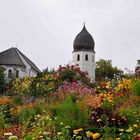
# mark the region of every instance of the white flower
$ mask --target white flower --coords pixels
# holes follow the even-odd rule
[[[11,136],[13,134],[10,132],[6,132],[8,133],[4,133],[4,136]]]
[[[71,128],[71,127],[67,125],[68,126],[65,126],[66,129]]]
[[[41,117],[39,113],[37,116],[39,119]]]
[[[63,133],[61,132],[57,132],[57,135],[61,135]]]
[[[60,125],[63,125],[63,122],[60,122]]]

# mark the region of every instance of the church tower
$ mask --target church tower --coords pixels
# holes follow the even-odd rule
[[[92,36],[91,35],[87,30],[85,26],[85,23],[84,26],[82,30],[75,38],[73,44],[73,64],[76,65],[78,64],[82,72],[83,71],[87,71],[90,79],[92,80],[90,81],[94,81],[95,79],[95,53],[94,49],[95,43]]]

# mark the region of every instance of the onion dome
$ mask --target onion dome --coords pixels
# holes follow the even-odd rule
[[[92,36],[91,35],[87,30],[85,26],[85,23],[84,26],[82,30],[76,37],[73,44],[74,52],[77,51],[90,51],[94,52],[94,49],[95,43]]]

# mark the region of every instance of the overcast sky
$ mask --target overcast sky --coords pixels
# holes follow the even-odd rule
[[[112,60],[113,66],[117,66],[123,70],[126,67],[133,70],[136,65],[136,60],[140,58],[140,0],[0,0],[0,51],[6,50],[11,47],[16,47],[35,63],[41,70],[47,67],[53,67],[57,68],[59,64],[65,65],[72,59],[73,43],[74,39],[76,35],[80,32],[83,27],[83,24],[85,21],[87,29],[93,37],[95,41],[96,61],[100,59],[100,58]]]

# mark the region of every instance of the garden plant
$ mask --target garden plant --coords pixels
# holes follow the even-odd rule
[[[6,94],[1,94],[0,99],[0,139],[3,140],[140,140],[140,80],[138,76],[123,78],[116,80],[112,78],[107,80],[98,81],[91,83],[86,72],[81,72],[78,66],[70,66],[68,65],[63,67],[59,65],[59,69],[57,71],[49,72],[44,72],[33,78],[28,77],[20,78],[15,79],[12,83],[11,88],[7,90],[11,92],[10,96],[5,90],[4,93]],[[1,82],[3,87],[5,81]],[[0,88],[1,92],[3,88]]]

